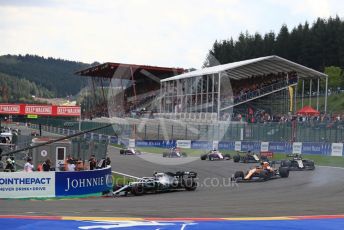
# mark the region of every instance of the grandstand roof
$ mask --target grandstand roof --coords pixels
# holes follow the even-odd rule
[[[182,74],[162,80],[162,82],[166,81],[182,79],[191,77],[198,76],[213,74],[222,72],[226,72],[229,77],[233,79],[239,80],[247,78],[254,76],[282,72],[289,72],[293,71],[297,72],[299,77],[304,78],[310,78],[327,77],[327,75],[318,71],[277,56],[273,55],[274,56],[269,56],[246,60],[225,64],[206,68]]]
[[[162,74],[168,73],[170,74],[172,73],[176,75],[176,74],[180,74],[184,72],[184,68],[179,68],[161,67],[155,66],[139,65],[133,64],[117,63],[112,63],[108,62],[95,66],[76,72],[75,74],[82,76],[94,77],[109,78],[126,78],[122,76],[124,72],[132,68],[135,73],[142,73],[142,75],[148,75],[143,72],[141,71],[148,71],[149,73],[154,75],[158,77]]]

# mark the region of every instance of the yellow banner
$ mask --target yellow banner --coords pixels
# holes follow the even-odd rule
[[[290,107],[289,111],[292,112],[293,108],[293,94],[294,90],[292,86],[288,86],[289,93],[290,99]]]

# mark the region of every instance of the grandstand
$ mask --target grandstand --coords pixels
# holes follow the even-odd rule
[[[320,79],[325,79],[325,107],[324,111],[326,114],[327,100],[327,92],[328,76],[325,74],[277,56],[268,56],[210,67],[182,74],[161,80],[160,92],[161,96],[160,116],[169,119],[200,122],[205,121],[212,121],[212,122],[236,119],[238,114],[240,120],[241,113],[247,114],[248,118],[252,119],[257,111],[263,111],[260,116],[271,116],[268,114],[294,114],[297,109],[297,86],[300,81],[302,82],[301,102],[302,106],[305,95],[304,88],[305,82],[309,82],[309,94],[310,100],[313,94],[312,82],[317,82],[316,97],[318,110],[319,105],[320,83]],[[273,100],[278,105],[273,106]]]
[[[181,68],[174,68],[153,66],[118,63],[110,63],[108,62],[79,71],[74,74],[85,77],[89,77],[91,81],[90,87],[93,95],[94,107],[83,109],[83,117],[91,118],[105,116],[124,116],[131,113],[131,111],[140,109],[149,103],[152,99],[156,97],[159,92],[160,86],[160,80],[183,73],[185,70]]]

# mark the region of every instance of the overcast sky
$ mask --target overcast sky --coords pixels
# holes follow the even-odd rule
[[[60,58],[90,63],[95,61],[104,62],[116,62],[186,68],[193,67],[197,68],[201,67],[208,51],[216,39],[220,40],[232,37],[236,39],[240,32],[259,33],[263,34],[270,31],[277,32],[283,23],[290,28],[306,21],[311,23],[318,17],[326,18],[338,14],[342,19],[344,15],[344,1],[340,0],[213,0],[206,1],[198,0],[103,0],[54,0],[50,1],[30,0],[0,0],[0,54],[36,54],[42,56]]]

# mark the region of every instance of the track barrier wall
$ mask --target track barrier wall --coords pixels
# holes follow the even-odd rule
[[[121,144],[121,145],[134,147],[133,141],[136,147],[151,147],[168,148],[175,147],[195,149],[212,149],[216,147],[221,150],[242,151],[252,151],[256,152],[265,151],[269,151],[277,153],[296,153],[320,155],[337,156],[344,156],[344,148],[342,142],[335,143],[323,142],[294,142],[294,143],[287,141],[224,141],[186,140],[142,140],[125,138],[121,138],[114,136],[96,133],[86,133],[83,137],[87,140],[107,141],[111,144]],[[77,132],[74,130],[65,129],[61,128],[56,128],[57,133],[62,135],[65,133]],[[46,131],[55,130],[48,126],[42,126],[42,129]],[[38,125],[32,124],[32,128],[38,128]]]
[[[36,198],[43,197],[41,198],[56,197],[64,197],[99,193],[110,190],[112,187],[112,179],[111,168],[110,166],[106,168],[86,171],[64,172],[30,172],[32,173],[24,172],[0,172],[0,198],[28,198],[32,197]]]

